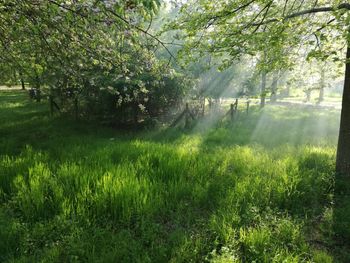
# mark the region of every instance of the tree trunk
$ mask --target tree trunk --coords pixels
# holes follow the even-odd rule
[[[286,72],[285,74],[286,79],[287,78],[285,82],[285,87],[286,87],[284,91],[284,97],[289,97],[290,95],[291,86],[291,82],[289,78],[289,74],[288,76]]]
[[[14,69],[13,74],[13,79],[10,84],[10,86],[14,85],[15,86],[18,84],[17,79],[17,73]]]
[[[343,175],[350,176],[350,60],[349,62],[350,56],[350,44],[347,49],[345,77],[343,94],[341,115],[339,135],[337,152],[336,167],[336,172]]]
[[[25,84],[23,79],[22,76],[20,80],[21,82],[22,90],[25,90]]]
[[[273,103],[277,101],[277,89],[279,73],[278,71],[275,71],[273,75],[273,80],[271,86],[271,92],[270,101]]]
[[[202,114],[201,112],[203,118],[205,115],[205,104],[206,100],[205,97],[203,97],[201,102],[202,104]]]
[[[76,96],[74,99],[74,106],[75,120],[78,120],[79,116],[79,114],[78,109],[79,111],[78,106],[78,99]]]
[[[133,119],[135,126],[138,122],[138,115],[139,107],[137,103],[135,101],[133,108]]]
[[[35,92],[36,102],[41,102],[41,92],[40,88],[37,88]]]
[[[261,101],[260,105],[262,109],[265,105],[265,103],[266,93],[265,95],[266,87],[266,75],[267,75],[266,71],[263,71],[261,77],[262,77],[261,82],[262,80],[261,85]]]
[[[208,98],[209,110],[211,112],[213,108],[213,99],[212,98]]]
[[[306,95],[306,102],[310,102],[311,96],[311,89],[308,89],[305,91]]]
[[[318,103],[320,103],[324,100],[324,96],[325,80],[325,70],[322,66],[321,72],[320,87],[319,96]]]
[[[25,90],[25,85],[22,72],[19,73],[21,85],[22,86],[22,90]]]
[[[190,118],[189,107],[188,103],[186,103],[185,116],[185,127],[186,129],[190,127]]]

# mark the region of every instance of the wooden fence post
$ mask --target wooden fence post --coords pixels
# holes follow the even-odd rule
[[[205,115],[205,104],[206,100],[204,96],[202,103],[202,117],[206,116]]]
[[[190,116],[189,107],[188,103],[186,103],[185,114],[185,128],[189,128],[190,124]]]
[[[75,120],[78,120],[78,100],[76,96],[74,99],[74,108],[75,116]]]
[[[249,113],[249,108],[250,102],[248,99],[246,103],[247,105],[246,112],[248,116]]]
[[[133,116],[134,118],[134,123],[137,124],[138,122],[138,108],[139,110],[137,103],[135,103],[133,108],[134,112]]]
[[[234,104],[231,103],[230,106],[230,113],[231,121],[235,120],[234,119]]]
[[[50,110],[51,117],[53,114],[54,108],[52,107],[54,107],[53,103],[53,99],[52,95],[49,95]]]
[[[41,102],[41,90],[38,88],[36,88],[35,91],[36,102]]]

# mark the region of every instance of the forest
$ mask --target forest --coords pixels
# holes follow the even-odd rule
[[[350,3],[345,0],[10,0],[0,0],[0,262],[242,262],[327,263],[350,262]]]

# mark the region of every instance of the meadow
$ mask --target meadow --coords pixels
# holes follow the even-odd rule
[[[209,121],[199,122],[190,129],[160,127],[156,129],[135,131],[110,129],[90,122],[78,121],[68,116],[50,116],[47,102],[38,103],[30,101],[26,92],[2,90],[0,97],[0,262],[319,262],[350,262],[348,218],[350,218],[350,206],[345,197],[349,185],[347,181],[336,178],[334,174],[336,147],[339,123],[339,111],[269,105],[263,110],[253,106],[248,116],[243,111],[234,123]]]

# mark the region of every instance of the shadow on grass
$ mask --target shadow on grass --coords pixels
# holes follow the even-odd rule
[[[334,253],[340,262],[350,262],[350,205],[350,178],[339,175],[336,175],[335,179],[334,200],[333,223],[334,236],[332,240]]]

